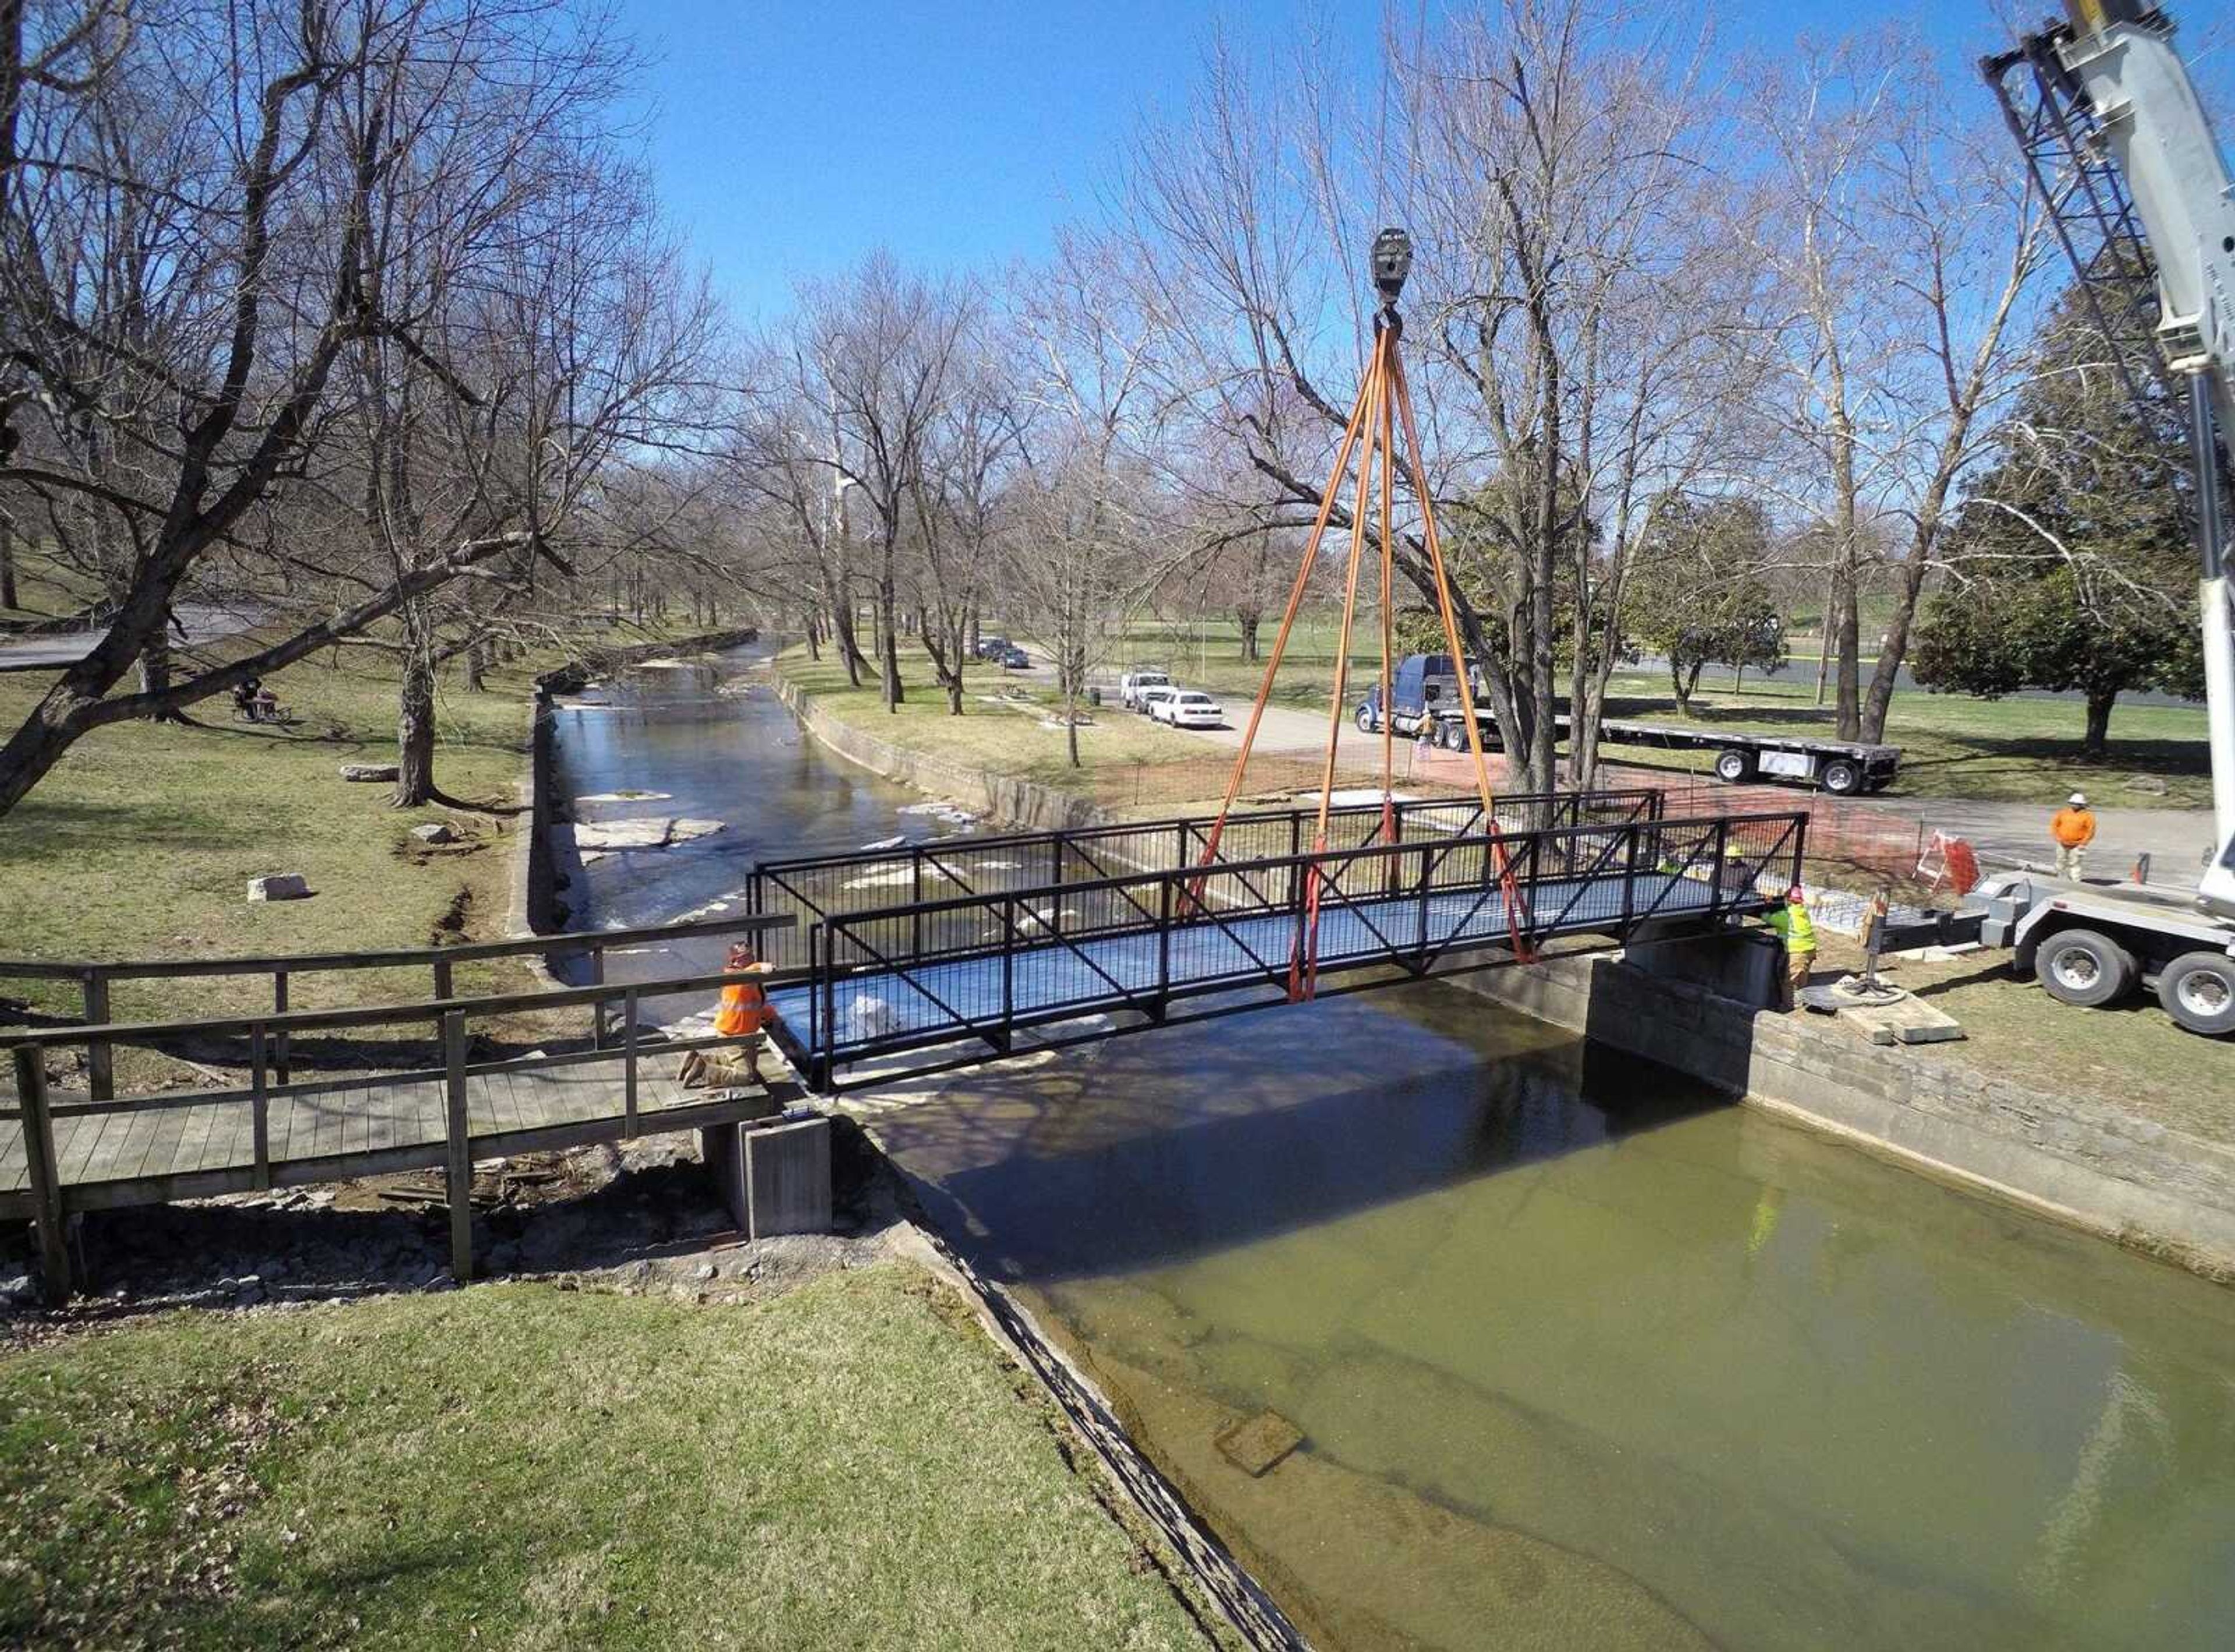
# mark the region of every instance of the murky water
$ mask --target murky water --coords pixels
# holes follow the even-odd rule
[[[1323,1646],[1334,1648],[2194,1648],[2235,1645],[2235,1295],[1714,1098],[1650,1065],[1588,1054],[1562,1033],[1434,984],[1154,1033],[872,1101],[875,1125],[960,1243],[1024,1291],[1127,1414],[1137,1437]],[[634,785],[675,792],[674,812],[736,815],[733,831],[652,864],[602,862],[585,875],[594,920],[651,921],[718,899],[756,852],[869,841],[902,829],[902,795],[803,746],[779,705],[750,696],[740,705],[564,731],[575,791]],[[1221,1454],[1221,1431],[1270,1411],[1301,1432],[1302,1446],[1257,1478]]]

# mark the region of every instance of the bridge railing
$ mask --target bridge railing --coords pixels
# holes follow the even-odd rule
[[[868,850],[763,862],[755,870],[746,893],[749,911],[792,913],[803,927],[791,935],[771,938],[770,957],[786,967],[807,965],[806,927],[822,918],[1013,890],[1063,888],[1137,874],[1193,869],[1210,855],[1216,863],[1242,864],[1305,854],[1313,849],[1315,808],[1245,811],[1228,816],[1213,847],[1209,816],[1178,817],[1045,831],[957,837]],[[1495,820],[1502,834],[1655,818],[1665,810],[1659,789],[1628,788],[1576,793],[1517,794],[1495,799]],[[1452,841],[1482,834],[1478,799],[1440,797],[1396,802],[1392,807],[1394,841]],[[1379,800],[1340,805],[1330,812],[1329,849],[1359,848],[1378,838],[1383,811]]]
[[[639,1134],[641,1064],[694,1050],[757,1045],[762,1033],[676,1035],[646,1026],[640,1010],[645,1001],[678,993],[717,992],[734,978],[718,973],[631,983],[618,989],[600,986],[253,1015],[0,1031],[0,1051],[11,1051],[15,1095],[0,1094],[0,1119],[20,1122],[32,1209],[49,1286],[69,1276],[62,1240],[64,1218],[89,1202],[71,1187],[82,1180],[58,1156],[54,1121],[86,1116],[181,1114],[187,1110],[245,1103],[249,1111],[248,1169],[254,1186],[270,1187],[277,1166],[290,1157],[346,1157],[387,1109],[380,1098],[399,1085],[439,1082],[456,1276],[466,1278],[470,1258],[467,1202],[460,1191],[470,1180],[473,1141],[507,1132],[472,1130],[468,1113],[468,1083],[491,1075],[540,1072],[593,1062],[619,1065],[617,1105],[606,1117],[619,1117],[624,1139]],[[45,1068],[49,1050],[133,1044],[159,1045],[212,1039],[246,1040],[246,1083],[82,1101],[50,1098]],[[589,1007],[595,1020],[616,997],[622,1011],[615,1043],[475,1060],[473,1023],[500,1016]],[[429,1028],[422,1039],[393,1043],[385,1070],[290,1084],[275,1072],[275,1052],[292,1038],[395,1026]],[[274,1102],[313,1099],[336,1124],[331,1155],[275,1152],[269,1124]],[[151,1150],[161,1145],[165,1128],[174,1144],[187,1125],[154,1126]],[[570,1124],[522,1124],[521,1132],[565,1131]],[[363,1105],[351,1110],[351,1092],[362,1092]]]
[[[1805,848],[1806,814],[1779,812],[1556,827],[1523,833],[1373,844],[976,894],[832,915],[808,927],[813,991],[804,1026],[790,1029],[825,1081],[829,1061],[921,1046],[933,1035],[973,1036],[1005,1049],[1019,1025],[1099,1012],[1135,1011],[1160,1019],[1173,999],[1260,983],[1286,989],[1309,934],[1319,971],[1394,963],[1426,974],[1452,953],[1593,930],[1625,934],[1658,918],[1708,923],[1760,908],[1799,875]],[[1509,913],[1504,891],[1507,869],[1521,900]],[[847,987],[857,975],[875,983],[868,998]]]
[[[99,1030],[112,1021],[112,986],[130,981],[185,981],[227,977],[265,976],[270,980],[273,1018],[286,1015],[298,983],[307,975],[377,970],[425,971],[436,1001],[456,997],[456,969],[462,963],[519,957],[587,959],[588,987],[602,985],[608,948],[749,934],[769,935],[788,931],[796,921],[791,914],[752,914],[680,923],[426,947],[136,960],[0,960],[0,979],[71,980],[79,986],[83,1026]],[[103,1035],[85,1039],[88,1094],[96,1102],[115,1097],[114,1038]],[[284,1085],[291,1078],[292,1041],[283,1026],[276,1030],[270,1056],[276,1081]],[[606,1016],[602,1008],[593,1015],[593,1041],[603,1042]],[[6,1028],[0,1028],[0,1045],[16,1041]],[[610,1006],[618,996],[608,993],[602,1001]],[[252,1017],[227,1024],[246,1026]]]

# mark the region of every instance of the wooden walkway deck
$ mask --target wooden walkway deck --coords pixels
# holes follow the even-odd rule
[[[445,1164],[446,1076],[431,1071],[273,1087],[267,1097],[269,1183],[260,1183],[256,1164],[252,1101],[244,1098],[185,1105],[116,1103],[98,1112],[61,1112],[51,1120],[56,1165],[71,1210],[114,1208],[247,1190],[264,1185],[296,1185]],[[466,1078],[468,1131],[472,1157],[488,1158],[639,1134],[736,1123],[769,1111],[771,1098],[762,1092],[685,1090],[671,1077],[678,1057],[655,1059],[648,1048],[637,1059],[634,1131],[628,1131],[626,1057],[620,1053],[554,1068],[469,1070]],[[0,1217],[30,1217],[36,1210],[22,1121],[0,1118]],[[764,1057],[779,1106],[797,1094],[777,1057]],[[84,1097],[56,1091],[51,1099],[63,1108]]]

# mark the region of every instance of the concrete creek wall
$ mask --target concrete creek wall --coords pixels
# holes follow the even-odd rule
[[[1113,818],[1092,802],[1043,784],[951,763],[895,745],[836,717],[779,675],[776,679],[776,691],[810,734],[833,752],[872,771],[935,796],[953,801],[997,823],[1023,830],[1070,829],[1104,823]]]
[[[1694,982],[1680,951],[1663,961],[1647,950],[1632,959],[1605,954],[1549,958],[1532,969],[1497,969],[1459,979],[1459,983],[1519,1011],[1716,1085],[1756,1105],[1798,1118],[1924,1170],[1986,1190],[2214,1278],[2235,1282],[2235,1150],[2172,1130],[2095,1097],[2047,1094],[1992,1078],[1952,1057],[1950,1046],[1874,1046],[1829,1019],[1759,1012]]]

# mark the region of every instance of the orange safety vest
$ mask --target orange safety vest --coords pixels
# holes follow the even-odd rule
[[[765,1006],[765,993],[758,982],[743,981],[724,987],[714,1026],[716,1033],[725,1038],[763,1031]]]
[[[2095,821],[2091,811],[2067,807],[2058,810],[2051,820],[2051,830],[2055,842],[2063,847],[2074,848],[2087,845],[2095,834]]]

